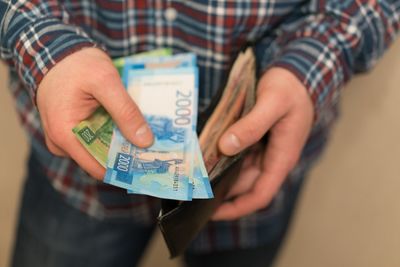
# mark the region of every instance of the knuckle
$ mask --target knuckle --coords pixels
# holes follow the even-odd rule
[[[65,154],[57,150],[52,150],[54,151],[49,151],[56,156],[60,157],[64,157],[65,155]]]
[[[62,128],[54,124],[50,124],[48,125],[47,134],[49,139],[56,144],[59,145],[63,143],[64,139],[63,134],[64,136]]]
[[[54,144],[46,138],[45,141],[47,148],[49,151],[51,153],[56,156],[63,156],[64,154],[59,151],[60,150],[56,148]]]
[[[91,177],[96,179],[98,180],[102,180],[103,176],[102,173],[101,173],[97,171],[92,170],[88,170],[87,172]]]
[[[265,192],[260,194],[258,200],[255,205],[256,210],[260,210],[266,208],[270,203],[271,199],[270,194],[266,193],[268,192],[266,190]]]
[[[106,69],[101,69],[100,73],[97,74],[97,76],[99,80],[102,84],[108,84],[115,81],[116,79],[116,73],[113,72],[113,71]]]
[[[88,164],[88,162],[83,163],[85,164],[79,164],[79,161],[78,163],[85,172],[90,176],[101,181],[105,174],[105,170],[100,167],[95,167],[94,165],[90,164]]]
[[[246,124],[244,128],[245,134],[244,138],[248,139],[246,140],[241,140],[244,141],[248,142],[251,141],[256,141],[260,140],[264,133],[264,132],[259,123],[255,123],[254,121],[250,121],[250,122]]]
[[[57,152],[54,148],[53,146],[49,145],[47,145],[47,147],[50,153],[57,156]]]
[[[109,84],[117,80],[118,81],[119,81],[119,77],[117,72],[116,71],[113,67],[103,66],[96,70],[95,77],[101,85],[102,84]]]
[[[265,208],[270,205],[270,204],[273,199],[277,194],[279,190],[280,186],[276,187],[276,188],[272,185],[268,186],[270,187],[262,186],[261,188],[261,186],[255,189],[254,195],[257,195],[257,198],[256,203],[257,209],[261,209]],[[276,178],[271,178],[274,179]]]
[[[120,82],[118,74],[113,68],[107,67],[101,66],[103,67],[99,67],[86,78],[86,81],[90,84],[89,89],[91,89],[93,94],[98,94],[103,92],[106,90],[114,90],[115,86],[114,87],[115,83],[119,83]]]
[[[267,206],[270,199],[270,195],[268,191],[269,190],[265,190],[261,192],[260,192],[257,200],[256,205],[258,209],[263,208]]]
[[[301,149],[293,148],[294,147],[290,147],[285,149],[276,157],[276,165],[280,165],[278,166],[280,167],[276,166],[280,176],[284,175],[284,176],[288,174],[296,165],[297,164],[302,152]]]
[[[132,103],[128,102],[120,107],[120,117],[125,121],[134,122],[136,125],[142,122],[143,120],[143,118],[141,113],[139,109]]]
[[[45,143],[49,151],[53,153],[54,146],[52,144],[46,136],[45,141]]]

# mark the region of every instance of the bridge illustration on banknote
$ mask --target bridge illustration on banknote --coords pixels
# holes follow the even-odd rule
[[[178,158],[164,160],[156,158],[151,160],[145,158],[140,154],[145,153],[153,153],[152,148],[148,149],[136,149],[133,156],[133,160],[131,168],[134,173],[138,175],[143,174],[158,174],[167,173],[171,165],[176,165],[183,164],[183,160]],[[167,117],[156,116],[152,115],[153,116],[145,116],[156,139],[160,143],[166,143],[166,142],[175,144],[179,143],[183,143],[185,140],[185,129],[174,127],[171,119]],[[157,154],[160,154],[160,151],[153,151]],[[167,153],[170,154],[170,151]]]
[[[157,116],[151,115],[153,116],[145,116],[147,121],[148,121],[151,129],[153,133],[157,140],[161,142],[166,140],[170,141],[174,143],[183,143],[185,140],[185,136],[186,132],[184,128],[179,128],[174,126],[173,123],[172,119],[167,117]]]
[[[183,160],[179,159],[159,160],[160,159],[148,160],[144,160],[139,158],[135,158],[132,163],[132,170],[137,174],[156,174],[167,173],[171,165],[175,165],[182,164]]]

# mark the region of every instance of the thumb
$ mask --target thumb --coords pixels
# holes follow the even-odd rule
[[[224,155],[233,155],[258,142],[276,122],[284,115],[286,111],[283,107],[283,105],[279,105],[282,101],[277,101],[279,97],[271,91],[270,92],[259,95],[256,104],[250,112],[228,128],[224,134],[221,137],[219,141],[219,148]]]
[[[116,71],[114,76],[107,78],[106,84],[101,86],[102,88],[98,90],[94,90],[93,95],[108,112],[124,136],[126,138],[135,145],[141,147],[149,147],[153,142],[153,135],[150,128],[144,118],[141,112],[136,104],[126,91]]]

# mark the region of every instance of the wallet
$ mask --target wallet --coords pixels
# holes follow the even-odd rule
[[[254,54],[251,48],[247,48],[239,53],[235,62],[232,66],[231,70],[224,87],[217,92],[217,95],[207,110],[199,115],[197,131],[199,135],[199,139],[214,195],[213,199],[195,199],[186,202],[162,199],[161,204],[161,209],[158,218],[158,224],[170,253],[171,258],[181,255],[186,249],[199,232],[207,223],[213,214],[225,199],[229,190],[238,178],[239,173],[244,157],[248,150],[243,151],[236,155],[229,157],[221,154],[211,160],[211,165],[207,164],[208,160],[205,155],[203,148],[209,146],[215,146],[212,151],[217,151],[216,144],[221,134],[231,125],[240,118],[248,113],[255,103],[255,92],[256,88],[255,75],[255,61]],[[209,142],[209,139],[214,139],[214,142]],[[226,115],[227,119],[223,120]]]

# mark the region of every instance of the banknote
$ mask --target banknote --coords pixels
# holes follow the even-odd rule
[[[184,200],[192,200],[192,185],[189,181],[190,172],[187,162],[192,156],[188,154],[190,141],[193,131],[192,123],[195,100],[198,92],[197,83],[197,68],[190,67],[177,69],[140,69],[129,72],[127,78],[127,90],[130,96],[135,100],[150,126],[155,138],[154,144],[146,149],[138,148],[128,142],[121,134],[117,128],[115,128],[108,156],[106,175],[104,181],[113,185],[132,190],[138,193],[150,195],[162,198]]]
[[[191,166],[191,171],[189,177],[189,181],[192,185],[192,191],[193,189],[192,198],[195,199],[205,199],[214,198],[210,182],[206,168],[204,162],[197,135],[194,131],[194,135],[191,141],[193,145],[192,148],[192,152],[188,152],[191,157],[192,155]],[[127,192],[131,194],[141,194],[141,191],[136,191],[132,189],[128,189]]]
[[[73,132],[80,142],[93,157],[104,167],[106,167],[106,162],[114,125],[112,120],[108,113],[104,109],[103,107],[99,107],[90,117],[76,125],[72,130]],[[172,50],[168,48],[159,49],[137,54],[132,56],[114,59],[113,63],[122,77],[123,70],[126,62],[127,61],[135,59],[142,59],[146,57],[160,57],[167,56],[172,54]]]
[[[136,69],[151,69],[155,70],[160,69],[176,68],[195,67],[196,65],[196,58],[195,54],[191,53],[186,53],[170,56],[146,57],[130,58],[125,61],[122,77],[125,82],[129,72]],[[123,84],[126,86],[128,84]]]
[[[128,71],[131,69],[156,69],[175,68],[184,67],[182,68],[191,67],[196,67],[196,55],[192,53],[183,53],[172,56],[168,55],[159,56],[155,57],[154,56],[148,57],[135,57],[127,58],[124,63],[124,71]]]
[[[196,146],[193,156],[192,174],[189,178],[189,182],[191,182],[193,191],[192,196],[193,199],[208,199],[214,197],[211,186],[207,171],[205,167],[204,161],[202,155],[198,141],[197,137],[196,139],[193,139]],[[136,191],[132,189],[128,189],[127,192],[130,194],[141,194],[140,190]]]
[[[248,49],[244,52],[240,53],[233,65],[221,98],[212,114],[205,125],[199,138],[200,146],[203,153],[207,171],[210,172],[220,159],[222,155],[218,149],[218,142],[221,136],[226,130],[231,125],[246,111],[254,104],[255,98],[254,94],[255,90],[255,58],[251,49]]]
[[[78,139],[98,162],[106,168],[106,163],[110,146],[114,125],[108,113],[100,106],[89,118],[83,121],[74,128],[73,131]],[[179,68],[192,67],[196,66],[196,55],[188,53],[171,56],[167,56],[172,53],[170,49],[160,49],[129,57],[121,58],[114,60],[114,64],[121,74],[130,70],[145,69],[174,68]],[[184,168],[189,170],[189,181],[190,185],[193,189],[193,198],[208,198],[212,197],[212,193],[206,170],[205,170],[201,152],[198,143],[198,136],[194,134],[191,142],[189,155]],[[193,105],[192,120],[192,125],[193,133],[195,133],[197,117],[197,105]],[[129,193],[142,194],[142,192],[131,189],[127,189]],[[197,94],[196,92],[194,102],[197,103]]]
[[[94,158],[104,167],[106,167],[107,156],[111,141],[113,130],[114,125],[112,120],[108,113],[100,106],[88,119],[81,122],[75,127],[73,128],[73,132],[81,143]]]
[[[154,50],[139,53],[126,57],[122,57],[114,59],[113,62],[114,65],[117,69],[121,77],[122,77],[125,65],[131,60],[140,59],[148,57],[156,57],[168,56],[172,55],[172,49],[168,48],[162,48]]]
[[[190,170],[189,178],[189,182],[192,183],[193,191],[193,198],[200,198],[204,199],[213,197],[210,184],[208,179],[208,175],[204,167],[202,155],[198,142],[198,137],[195,133],[197,122],[197,105],[194,105],[194,109],[192,118],[193,138],[191,139],[190,150],[189,154],[190,158],[186,163],[187,167],[186,168]],[[176,68],[183,68],[196,66],[196,56],[192,53],[179,54],[179,55],[159,57],[136,58],[127,60],[124,71],[126,73],[133,70],[144,69]],[[128,190],[128,193],[139,193],[132,190]],[[197,94],[196,95],[195,103],[198,103]]]
[[[194,108],[192,120],[193,133],[194,133],[190,147],[192,152],[189,152],[190,158],[187,162],[187,168],[190,169],[189,180],[193,186],[193,198],[209,198],[213,197],[207,173],[205,170],[202,155],[198,143],[198,138],[195,132],[197,121],[197,104],[192,107]],[[124,72],[127,73],[132,70],[143,69],[175,68],[184,68],[196,66],[196,58],[195,54],[189,53],[182,54],[171,56],[158,57],[136,58],[127,60],[125,66]],[[195,95],[195,103],[198,103],[198,95]],[[129,190],[128,189],[128,193],[139,193]]]
[[[191,179],[193,186],[193,194],[192,199],[205,199],[214,198],[209,178],[203,158],[198,139],[197,135],[194,131],[194,136],[192,139],[194,149],[193,153],[194,158],[193,167],[193,173]]]

